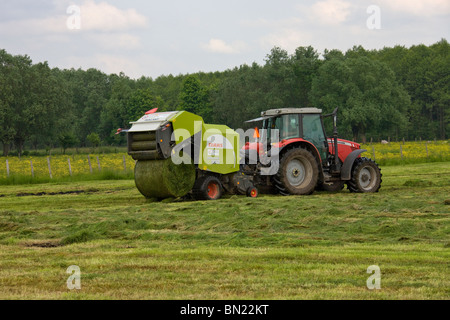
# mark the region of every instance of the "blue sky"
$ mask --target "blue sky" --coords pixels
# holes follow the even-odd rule
[[[423,44],[429,45],[443,38],[450,40],[450,0],[309,0],[305,1],[283,0],[276,1],[236,0],[223,1],[205,0],[178,1],[108,0],[78,0],[74,1],[58,0],[2,0],[0,4],[0,49],[4,49],[13,54],[28,54],[35,62],[48,61],[51,67],[68,68],[96,68],[108,73],[123,72],[134,79],[143,75],[155,78],[163,74],[182,74],[203,71],[222,71],[242,64],[263,63],[265,57],[275,45],[292,52],[299,46],[312,46],[321,53],[326,49],[339,49],[344,51],[355,45],[361,45],[368,49],[379,49],[385,46]],[[368,28],[368,19],[370,23],[378,22],[380,28]],[[72,5],[81,10],[78,16],[74,10],[68,10]],[[374,5],[380,13],[367,9]],[[68,21],[72,27],[68,28]]]

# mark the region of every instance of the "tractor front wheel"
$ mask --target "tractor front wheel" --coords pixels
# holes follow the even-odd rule
[[[353,168],[351,180],[347,184],[348,188],[350,192],[359,193],[373,193],[378,192],[381,186],[382,178],[381,170],[378,166],[373,160],[366,158],[360,158],[355,161]]]
[[[319,171],[316,158],[307,150],[302,148],[295,148],[286,153],[281,160],[279,171],[275,179],[276,186],[282,195],[307,195],[313,193],[318,182],[318,177]]]

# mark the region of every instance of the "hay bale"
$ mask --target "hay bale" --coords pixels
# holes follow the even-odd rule
[[[152,132],[150,133],[136,133],[132,134],[132,141],[156,141],[156,133]]]
[[[137,142],[133,142],[131,145],[131,150],[134,151],[157,150],[157,145],[156,141],[139,141]]]
[[[195,164],[188,165],[184,164],[178,165],[174,164],[170,158],[166,160],[142,161],[138,161],[135,167],[135,182],[138,189],[146,198],[156,198],[163,199],[172,197],[176,198],[184,196],[193,189],[196,177]]]

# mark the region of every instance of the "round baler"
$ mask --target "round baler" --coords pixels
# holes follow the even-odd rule
[[[185,111],[156,113],[153,109],[136,122],[132,122],[132,128],[127,130],[128,142],[128,153],[136,160],[135,173],[135,182],[138,189],[145,197],[161,199],[183,197],[190,193],[195,199],[214,200],[220,198],[224,191],[233,193],[250,194],[253,198],[258,194],[252,183],[252,177],[240,173],[240,160],[239,156],[240,138],[238,134],[228,127],[220,125],[209,125],[204,123],[201,117]]]

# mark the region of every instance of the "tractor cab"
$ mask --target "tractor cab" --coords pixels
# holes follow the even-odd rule
[[[314,108],[306,108],[304,109],[290,109],[270,110],[262,113],[263,117],[267,117],[263,121],[262,127],[267,135],[268,149],[270,149],[272,145],[277,146],[281,145],[276,143],[278,142],[282,145],[298,139],[306,140],[313,144],[318,151],[322,160],[326,160],[328,155],[328,145],[321,116],[322,110]]]
[[[331,114],[323,115],[321,109],[313,108],[286,108],[269,110],[262,113],[260,118],[247,121],[247,123],[258,123],[262,130],[259,139],[253,143],[247,143],[242,152],[245,156],[246,164],[251,162],[254,150],[258,150],[258,154],[260,161],[256,167],[257,172],[263,175],[271,175],[273,179],[268,183],[276,186],[281,194],[294,195],[310,194],[318,186],[328,190],[340,190],[346,182],[352,192],[375,192],[379,190],[381,179],[381,174],[377,165],[369,159],[361,159],[361,154],[366,151],[361,149],[359,144],[338,138],[337,125],[337,119],[338,107]],[[333,132],[332,137],[327,138],[323,122],[325,118],[333,118]],[[268,166],[271,170],[267,171]]]

